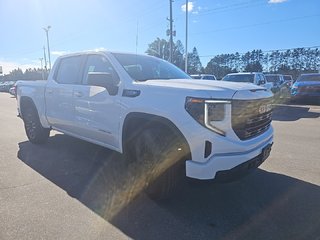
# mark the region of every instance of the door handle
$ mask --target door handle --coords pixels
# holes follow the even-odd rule
[[[77,97],[82,97],[83,95],[83,93],[82,92],[78,92],[78,91],[73,94]]]

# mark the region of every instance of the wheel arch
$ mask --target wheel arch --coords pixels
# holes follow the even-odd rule
[[[139,134],[139,130],[141,130],[145,128],[157,126],[157,127],[162,128],[169,129],[170,133],[174,134],[181,139],[187,148],[187,150],[190,155],[190,160],[191,158],[191,153],[189,144],[185,136],[184,135],[174,123],[170,120],[164,117],[152,114],[137,112],[132,112],[127,115],[124,121],[122,131],[122,147],[125,152],[125,150],[126,142],[129,138],[137,136]]]
[[[38,111],[36,106],[33,100],[32,99],[32,98],[26,96],[22,96],[20,100],[20,109],[21,117],[23,120],[23,116],[26,108],[30,106],[34,108],[37,112],[38,115]]]
[[[51,127],[48,123],[45,115],[43,114],[45,113],[40,114],[37,105],[31,97],[27,96],[23,96],[20,98],[19,107],[19,113],[21,118],[23,119],[24,112],[26,108],[26,107],[30,107],[30,106],[34,108],[39,118],[41,125],[46,128],[51,128]]]

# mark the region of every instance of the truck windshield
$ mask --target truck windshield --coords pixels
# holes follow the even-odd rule
[[[292,79],[292,78],[293,77],[284,75],[284,80],[289,81],[293,80]]]
[[[266,78],[268,82],[275,82],[273,83],[278,82],[280,81],[279,76],[273,75],[265,75]]]
[[[244,82],[253,83],[254,81],[254,75],[252,74],[240,74],[238,75],[229,75],[225,76],[222,80],[224,81],[239,82]]]
[[[140,55],[117,53],[112,53],[125,70],[130,76],[133,79],[137,81],[145,81],[155,79],[191,79],[191,77],[177,67],[170,63],[166,61],[153,57]]]

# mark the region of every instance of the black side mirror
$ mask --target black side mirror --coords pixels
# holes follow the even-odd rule
[[[118,80],[114,78],[112,74],[107,72],[89,72],[87,81],[88,85],[97,86],[103,87],[106,88],[110,95],[116,95],[118,91],[118,85],[119,81]]]
[[[262,85],[266,83],[265,80],[259,80],[258,85]]]

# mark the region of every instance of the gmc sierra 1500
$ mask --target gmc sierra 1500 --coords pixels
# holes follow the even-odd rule
[[[193,80],[185,73],[173,65],[161,59],[143,55],[108,52],[85,52],[58,57],[46,81],[27,81],[19,83],[17,93],[18,111],[24,122],[27,136],[32,143],[45,143],[51,129],[97,144],[128,155],[130,160],[146,166],[144,172],[149,174],[148,181],[162,175],[165,180],[173,177],[172,169],[179,163],[183,163],[186,176],[197,179],[226,179],[248,169],[257,168],[269,155],[273,141],[273,129],[271,125],[272,103],[272,94],[264,88],[253,84],[206,80]],[[167,189],[170,181],[164,180],[162,185]]]

